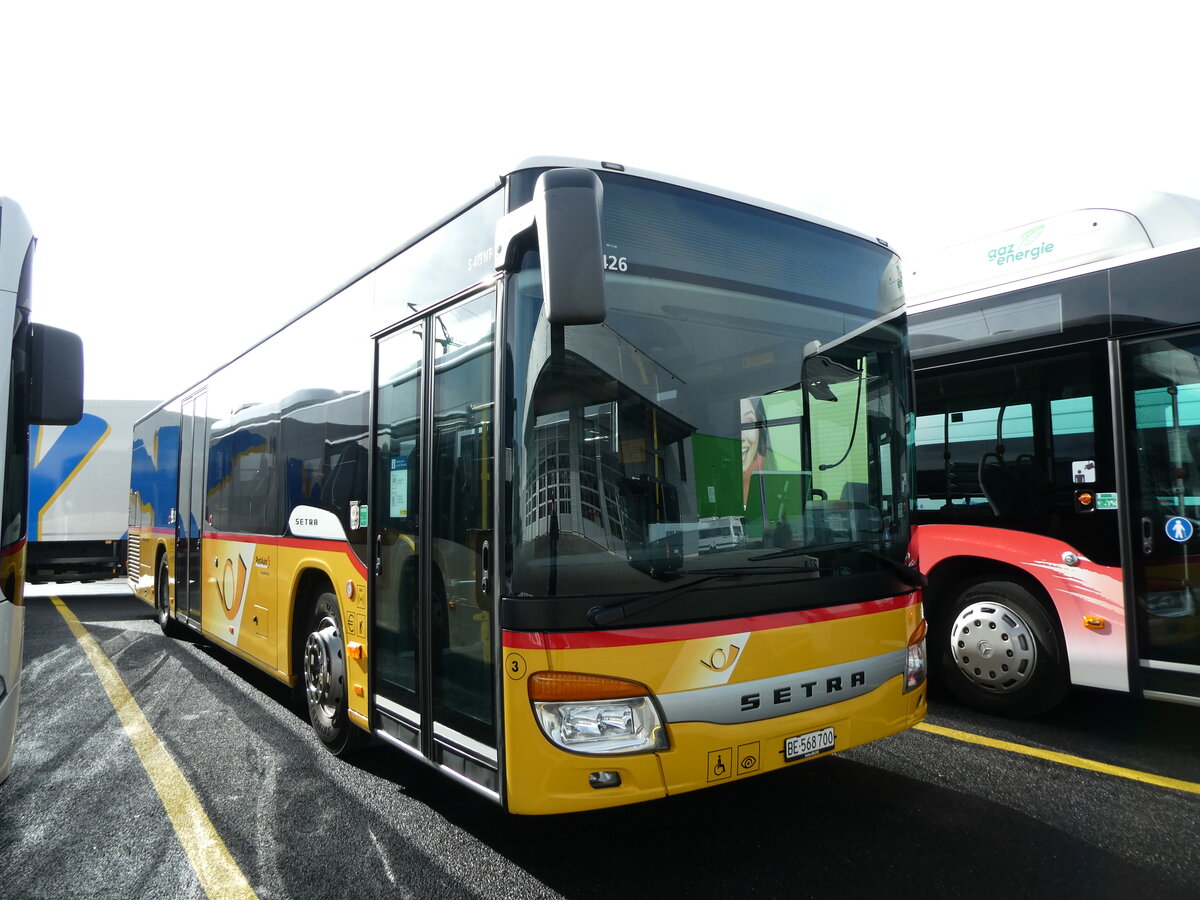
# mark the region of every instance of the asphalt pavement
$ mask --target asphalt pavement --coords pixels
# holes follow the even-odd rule
[[[1200,711],[1097,692],[1077,692],[1055,713],[1015,722],[974,714],[933,691],[928,723],[941,731],[917,730],[772,775],[633,807],[547,818],[516,818],[393,749],[373,746],[351,762],[335,759],[321,747],[285,687],[203,642],[166,640],[145,605],[116,585],[52,589],[28,601],[24,691],[13,774],[0,789],[0,895],[5,898],[98,897],[427,898],[824,897],[870,893],[896,897],[1196,897],[1200,873]],[[129,699],[116,700],[50,593],[58,596],[118,675]],[[235,876],[210,863],[224,846]]]

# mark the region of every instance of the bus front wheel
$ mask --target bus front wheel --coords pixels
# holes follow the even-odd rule
[[[305,641],[302,660],[305,695],[311,724],[323,744],[336,755],[341,756],[350,753],[358,744],[358,728],[349,721],[348,713],[345,647],[337,600],[332,592],[320,594],[313,609],[309,632]]]
[[[941,620],[941,673],[943,683],[962,703],[985,712],[1011,716],[1030,716],[1049,710],[1067,696],[1070,685],[1065,655],[1054,616],[1023,586],[1009,581],[981,580],[965,585],[947,606]]]

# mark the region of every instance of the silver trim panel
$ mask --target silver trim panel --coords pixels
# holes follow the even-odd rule
[[[693,721],[721,724],[735,724],[766,720],[818,708],[867,694],[903,672],[908,650],[902,649],[866,659],[752,681],[657,695],[667,722],[675,723]]]
[[[1144,659],[1140,661],[1140,665],[1144,668],[1161,671],[1175,672],[1200,675],[1200,665],[1180,663]]]

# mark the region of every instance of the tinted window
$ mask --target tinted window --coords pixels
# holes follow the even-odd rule
[[[313,506],[336,513],[356,551],[365,559],[367,541],[360,511],[367,506],[366,480],[367,392],[372,370],[372,344],[364,322],[371,304],[372,284],[369,279],[358,282],[312,310],[212,376],[209,387],[210,442],[208,476],[208,507],[213,531],[278,535],[285,533],[287,519],[295,506]]]
[[[1078,492],[1116,494],[1118,483],[1112,455],[1106,357],[1102,346],[1089,354],[1075,353],[1056,359],[1014,359],[985,366],[938,368],[917,374],[917,501],[921,521],[992,525],[1048,535],[1066,541],[1102,564],[1119,564],[1116,510],[1077,507]]]
[[[374,319],[371,331],[376,331],[410,317],[413,313],[464,290],[495,275],[493,248],[496,224],[502,214],[502,195],[497,192],[423,238],[383,265],[374,274]]]
[[[910,337],[914,361],[918,365],[928,364],[936,358],[950,358],[956,354],[976,356],[986,349],[1010,349],[1014,345],[1031,348],[1059,344],[1066,338],[1077,339],[1107,336],[1110,327],[1107,273],[1103,272],[1023,290],[999,294],[913,313],[909,318]]]
[[[211,428],[208,468],[208,503],[209,529],[234,533],[279,535],[281,529],[277,483],[279,432],[279,409],[277,404],[256,404],[239,411],[233,416],[216,421]]]
[[[1119,267],[1111,270],[1114,329],[1123,332],[1138,330],[1151,326],[1178,324],[1190,324],[1196,321],[1200,304],[1200,249],[1185,252]]]
[[[176,502],[180,441],[180,415],[178,409],[159,410],[135,426],[133,437],[131,476],[131,488],[132,492],[130,526],[166,528],[170,525],[170,512]]]

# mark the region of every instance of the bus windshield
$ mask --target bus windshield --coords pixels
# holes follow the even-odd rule
[[[904,560],[909,535],[907,350],[895,256],[878,244],[789,216],[664,184],[611,175],[605,178],[603,216],[608,314],[604,324],[555,328],[542,317],[536,254],[530,253],[510,285],[509,358],[529,362],[512,374],[511,551],[510,596],[550,598],[675,593],[692,583],[712,596],[688,606],[694,616],[857,601],[901,591],[881,589],[880,576],[894,577]],[[798,579],[815,583],[807,594],[796,589]]]

